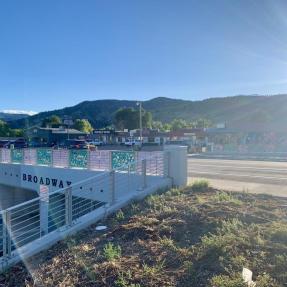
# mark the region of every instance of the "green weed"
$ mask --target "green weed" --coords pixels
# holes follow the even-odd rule
[[[109,261],[112,261],[121,257],[121,248],[118,244],[117,246],[113,245],[114,244],[110,242],[107,244],[105,244],[103,251],[105,259]]]

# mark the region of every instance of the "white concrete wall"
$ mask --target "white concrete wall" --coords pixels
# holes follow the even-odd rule
[[[15,164],[6,164],[0,163],[0,183],[3,184],[14,187],[32,190],[39,192],[41,184],[49,187],[49,193],[71,186],[72,188],[72,195],[94,200],[105,202],[111,202],[112,198],[111,190],[112,190],[111,178],[108,172],[77,169],[61,168],[38,166]],[[142,177],[139,175],[134,175],[129,177],[127,173],[116,173],[115,178],[115,198],[119,198],[136,189],[140,186],[142,186]]]
[[[16,164],[0,163],[0,183],[3,184],[15,187],[18,187],[38,191],[40,184],[47,185],[49,188],[50,192],[66,187],[70,185],[89,178],[97,175],[103,172],[77,169],[59,168],[52,167],[38,166]]]

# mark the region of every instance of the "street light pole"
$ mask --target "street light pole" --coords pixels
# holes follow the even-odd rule
[[[139,120],[140,136],[140,143],[142,147],[142,102],[137,102],[137,104],[139,107]]]

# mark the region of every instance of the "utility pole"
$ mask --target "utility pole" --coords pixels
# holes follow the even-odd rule
[[[73,125],[73,120],[71,116],[69,116],[65,115],[64,118],[64,122],[63,122],[66,126],[67,124],[68,129],[67,127],[67,135],[69,141],[70,138],[70,126]]]
[[[137,104],[139,107],[139,120],[140,136],[140,143],[142,147],[142,102],[137,102]]]

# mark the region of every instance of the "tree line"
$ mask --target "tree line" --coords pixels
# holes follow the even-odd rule
[[[14,129],[10,128],[8,124],[5,121],[1,120],[0,121],[0,137],[23,137],[24,135],[24,131],[21,129]]]
[[[153,120],[152,114],[146,110],[142,109],[142,127],[156,129],[160,131],[174,131],[185,128],[204,128],[212,126],[211,120],[205,119],[197,119],[193,121],[187,121],[183,119],[179,118],[174,119],[171,123],[164,123],[157,120]],[[126,129],[130,130],[139,129],[139,110],[132,108],[121,108],[114,114],[112,124],[104,128],[122,130]],[[0,119],[0,137],[22,137],[25,133],[25,129],[11,129],[7,123]],[[75,119],[72,125],[68,128],[73,128],[80,131],[87,133],[91,133],[94,129],[88,119]],[[56,115],[51,116],[43,119],[41,123],[41,127],[57,127],[63,124],[62,119]]]

